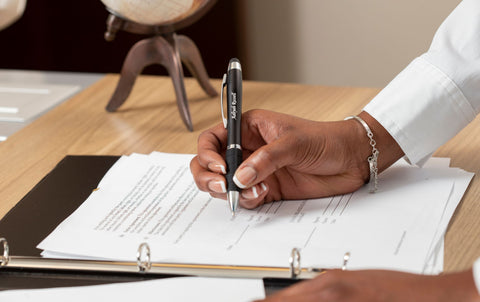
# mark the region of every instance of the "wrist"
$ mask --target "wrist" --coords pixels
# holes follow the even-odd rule
[[[378,169],[379,173],[389,167],[399,159],[404,156],[404,153],[398,144],[388,132],[384,127],[365,111],[362,111],[358,116],[364,120],[367,124],[371,130],[374,138],[376,142],[376,148],[379,150],[380,154],[378,158]],[[371,152],[371,146],[370,149]]]
[[[371,130],[367,123],[361,118],[358,116],[350,116],[345,119],[347,120],[352,119],[360,123],[365,130],[367,136],[369,140],[369,144],[372,148],[372,152],[370,156],[368,156],[367,160],[369,167],[369,182],[370,190],[369,188],[370,193],[375,193],[378,189],[378,161],[379,151],[376,147],[376,142],[374,138]]]
[[[368,183],[371,181],[370,168],[368,158],[372,156],[372,148],[370,144],[370,139],[368,138],[366,130],[362,124],[357,120],[353,118],[347,118],[345,120],[347,135],[349,141],[347,145],[350,149],[348,153],[353,155],[351,164],[356,170],[360,172],[361,177],[364,183]]]
[[[376,192],[378,184],[378,173],[386,169],[401,157],[403,156],[403,152],[390,134],[373,118],[367,112],[362,112],[357,116],[353,116],[346,118],[347,128],[353,138],[351,143],[354,164],[361,173],[363,180],[370,183],[370,192]]]

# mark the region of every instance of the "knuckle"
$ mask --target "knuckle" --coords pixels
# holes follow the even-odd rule
[[[199,190],[202,191],[206,192],[208,191],[206,183],[205,183],[198,178],[196,177],[194,177],[194,181]]]
[[[198,163],[198,155],[194,157],[193,157],[191,161],[190,162],[190,169],[192,173],[196,170],[196,166]]]
[[[248,117],[253,117],[257,115],[261,115],[264,110],[260,109],[251,109],[247,111],[243,114]]]
[[[199,144],[203,141],[204,141],[207,135],[209,135],[210,131],[209,130],[206,130],[202,131],[199,135],[197,139],[197,143]]]
[[[263,165],[268,167],[271,166],[275,167],[275,169],[278,169],[278,167],[276,163],[275,162],[275,156],[273,150],[272,150],[269,148],[261,148],[263,149],[259,149],[257,156],[257,158],[256,156],[258,162],[263,163]]]
[[[190,170],[195,182],[196,182],[197,184],[201,169],[199,162],[198,157],[199,156],[195,156],[190,162],[189,169],[190,167]]]
[[[263,121],[265,119],[266,111],[261,109],[252,109],[247,111],[242,114],[242,119],[247,125],[251,126],[259,124],[259,122]]]
[[[193,178],[196,185],[200,191],[209,192],[211,192],[210,191],[208,187],[208,183],[210,180],[210,179],[207,172],[202,171],[198,171],[196,172],[192,172]]]

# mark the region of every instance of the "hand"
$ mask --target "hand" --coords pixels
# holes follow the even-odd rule
[[[235,176],[237,185],[244,189],[241,194],[240,203],[243,207],[254,208],[266,202],[277,200],[314,198],[346,193],[354,191],[363,185],[369,178],[369,170],[367,159],[371,154],[371,147],[365,131],[361,124],[354,120],[334,122],[315,122],[283,114],[262,110],[253,110],[242,115],[242,145],[245,160],[237,170]],[[200,134],[198,142],[198,155],[191,161],[191,169],[197,186],[217,198],[226,198],[224,176],[226,168],[224,153],[226,148],[227,130],[220,124]],[[380,151],[379,166],[387,167],[403,155],[399,147],[388,134],[373,118],[363,112],[363,116],[374,132]],[[384,149],[380,148],[380,143],[384,143]],[[382,152],[386,153],[382,160]]]
[[[393,271],[374,270],[356,271],[331,270],[313,279],[301,282],[274,294],[261,301],[268,302],[285,302],[289,301],[302,302],[320,302],[324,301],[333,302],[339,301],[344,302],[354,301],[359,302],[413,302],[417,301],[426,302],[479,301],[480,299],[473,278],[472,270],[458,273],[435,276],[418,275]]]

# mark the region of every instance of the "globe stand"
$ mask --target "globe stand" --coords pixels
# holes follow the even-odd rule
[[[124,19],[111,13],[107,20],[107,30],[105,34],[105,39],[110,42],[115,38],[117,31],[122,30],[139,34],[150,35],[151,37],[143,39],[132,46],[127,55],[122,68],[119,82],[106,108],[107,112],[114,112],[125,102],[132,89],[137,77],[146,66],[154,64],[160,64],[166,68],[172,80],[177,100],[177,104],[180,115],[184,123],[189,131],[193,131],[193,126],[191,118],[185,90],[182,61],[198,82],[202,88],[209,96],[213,97],[218,95],[216,91],[210,83],[208,75],[205,68],[199,51],[194,42],[186,36],[182,35],[177,35],[171,27],[167,26],[153,26],[145,25]]]

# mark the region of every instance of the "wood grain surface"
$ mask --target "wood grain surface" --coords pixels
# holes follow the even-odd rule
[[[116,86],[118,75],[107,75],[101,80],[44,115],[0,144],[0,193],[0,218],[10,209],[66,155],[118,155],[136,153],[148,153],[155,151],[185,153],[195,153],[197,137],[203,131],[221,121],[219,97],[208,98],[194,79],[186,78],[185,84],[195,131],[188,133],[178,114],[172,83],[169,77],[145,76],[139,77],[129,98],[117,113],[108,113],[104,109]],[[310,86],[297,84],[252,82],[245,81],[244,86],[244,111],[256,108],[261,108],[287,113],[314,120],[340,120],[346,116],[359,113],[363,107],[380,90],[367,88]],[[445,271],[467,269],[480,254],[480,206],[477,201],[480,196],[480,182],[475,177],[454,216],[446,236]],[[480,173],[480,119],[476,120],[444,146],[434,155],[452,158],[452,165],[476,173]],[[221,80],[212,80],[214,86],[220,90]]]

